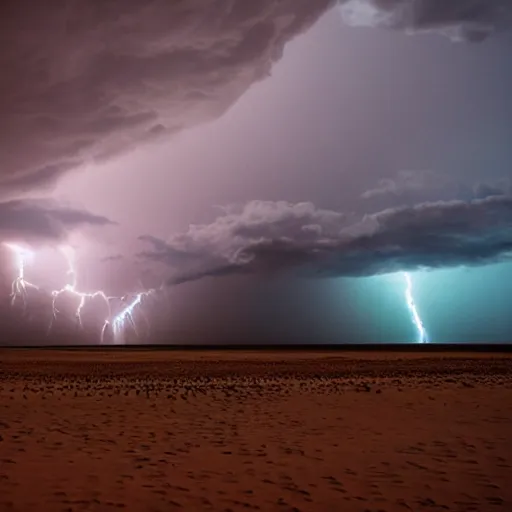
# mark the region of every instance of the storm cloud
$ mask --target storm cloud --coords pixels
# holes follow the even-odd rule
[[[509,24],[511,7],[509,0],[344,0],[340,2],[333,0],[220,0],[194,1],[153,0],[142,2],[135,0],[89,0],[41,2],[30,0],[7,0],[0,5],[2,43],[0,52],[1,78],[0,153],[3,159],[0,174],[0,194],[5,196],[54,184],[63,173],[91,162],[100,161],[152,140],[164,140],[188,128],[220,117],[255,83],[270,75],[274,63],[281,58],[286,43],[309,28],[327,10],[338,4],[345,21],[353,25],[382,26],[414,31],[436,29],[468,39],[480,39]]]
[[[105,217],[96,215],[89,212],[61,205],[54,201],[43,199],[25,199],[23,200],[13,200],[0,203],[0,238],[5,239],[19,239],[23,241],[50,242],[64,239],[73,229],[85,226],[104,226],[115,223]]]
[[[79,0],[71,3],[65,0],[43,3],[30,0],[8,0],[0,6],[2,42],[0,54],[0,66],[5,71],[0,79],[0,105],[2,112],[0,131],[2,166],[0,173],[0,194],[6,195],[53,184],[66,171],[91,162],[104,159],[148,141],[166,138],[182,130],[219,117],[254,83],[270,74],[274,62],[280,59],[286,42],[307,29],[335,2],[328,0],[264,0],[256,2],[241,0],[210,0],[205,2],[157,0],[142,2],[135,0]]]
[[[509,0],[340,0],[340,12],[345,23],[354,26],[379,27],[405,31],[411,33],[436,31],[445,35],[456,41],[466,41],[477,42],[485,39],[496,32],[510,28],[512,21],[512,6]]]
[[[412,270],[489,264],[512,257],[512,196],[494,196],[468,202],[460,201],[446,201],[425,203],[410,207],[395,208],[364,216],[358,222],[348,222],[349,217],[338,212],[317,209],[310,203],[293,204],[255,201],[247,204],[239,214],[231,213],[219,217],[211,224],[193,226],[185,233],[176,236],[167,241],[145,237],[145,241],[151,243],[153,250],[142,252],[141,257],[168,264],[174,271],[169,283],[174,284],[210,276],[241,273],[285,272],[307,277],[360,277]]]

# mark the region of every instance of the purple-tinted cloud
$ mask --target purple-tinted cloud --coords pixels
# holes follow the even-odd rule
[[[39,2],[28,0],[5,0],[0,7],[0,17],[3,21],[0,66],[5,71],[0,79],[0,132],[2,163],[0,174],[0,194],[5,195],[53,184],[64,173],[89,162],[105,159],[149,141],[167,138],[189,127],[218,118],[236,102],[252,84],[268,76],[274,63],[280,59],[287,42],[307,29],[327,10],[338,3],[347,24],[382,26],[414,31],[436,29],[471,40],[479,39],[510,23],[512,9],[510,0],[309,0],[206,0],[202,2],[158,0],[112,0],[105,2],[90,0]]]
[[[334,4],[334,0],[264,0],[253,2],[242,0],[208,0],[203,2],[156,0],[112,0],[104,2],[86,0],[40,3],[29,0],[8,0],[1,4],[2,33],[1,68],[5,71],[0,79],[0,133],[2,160],[0,172],[0,191],[3,195],[52,184],[65,172],[88,162],[107,158],[145,142],[170,136],[184,129],[220,117],[253,83],[269,75],[274,62],[280,59],[286,42],[304,31]]]
[[[309,203],[295,205],[287,203],[251,202],[238,214],[230,213],[220,217],[208,225],[193,226],[185,233],[167,240],[144,238],[153,245],[153,250],[142,253],[142,257],[168,264],[174,271],[169,283],[174,284],[209,276],[242,273],[254,273],[282,271],[311,277],[366,276],[426,268],[489,264],[512,256],[512,197],[493,196],[468,202],[452,201],[425,203],[410,207],[390,209],[366,216],[352,224],[347,224],[347,217],[337,212],[316,209]]]
[[[53,241],[64,239],[73,229],[85,226],[104,226],[115,223],[105,217],[96,215],[86,211],[65,206],[49,200],[26,199],[22,200],[14,200],[0,203],[0,236],[4,239],[20,239],[24,241]]]

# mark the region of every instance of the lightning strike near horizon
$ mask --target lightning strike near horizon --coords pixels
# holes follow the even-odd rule
[[[17,276],[12,283],[11,292],[11,306],[16,303],[17,299],[21,300],[25,310],[27,303],[27,291],[29,288],[38,289],[37,286],[25,280],[25,268],[28,261],[32,259],[34,255],[32,251],[14,243],[4,243],[5,246],[13,252],[16,258]]]
[[[78,278],[75,259],[75,250],[70,246],[60,246],[59,250],[63,255],[67,264],[67,282],[62,288],[50,291],[51,303],[51,318],[47,333],[49,335],[60,312],[57,306],[58,299],[66,294],[79,299],[75,312],[77,326],[83,329],[82,313],[87,301],[97,298],[101,299],[107,307],[107,314],[102,327],[100,337],[100,343],[104,342],[108,329],[112,328],[114,342],[122,342],[124,330],[129,323],[138,337],[139,335],[135,315],[136,309],[146,324],[147,332],[149,332],[150,324],[148,319],[141,307],[145,298],[149,297],[155,290],[151,289],[146,291],[140,292],[128,304],[127,296],[121,297],[108,296],[104,291],[84,292],[77,290],[77,284]],[[38,286],[29,282],[25,278],[25,269],[28,262],[34,258],[35,253],[31,250],[15,243],[3,243],[14,255],[17,274],[12,284],[11,303],[13,307],[18,299],[22,301],[24,311],[27,306],[27,289],[33,289],[39,290]],[[112,320],[112,312],[111,301],[119,299],[126,306]]]
[[[69,276],[69,281],[62,289],[51,291],[52,301],[52,319],[48,331],[49,334],[58,315],[59,311],[57,307],[57,300],[62,294],[67,293],[79,298],[79,303],[76,309],[75,316],[78,326],[83,328],[82,317],[82,311],[88,299],[101,298],[108,308],[108,315],[104,322],[101,332],[101,343],[103,343],[104,337],[109,321],[111,315],[110,300],[113,298],[108,296],[101,290],[89,293],[77,291],[77,275],[75,261],[75,253],[72,247],[68,246],[62,246],[59,248],[66,260],[68,267],[66,274]]]
[[[406,303],[411,315],[413,321],[416,328],[418,332],[418,343],[428,343],[428,334],[421,318],[414,299],[413,294],[413,290],[412,279],[410,274],[404,271],[403,275],[406,282],[406,286],[405,295]]]
[[[138,338],[139,334],[134,315],[136,309],[142,305],[143,301],[146,297],[150,296],[153,290],[148,290],[137,294],[132,301],[127,304],[114,318],[112,322],[112,326],[114,338],[118,340],[122,337],[127,321],[131,326]],[[149,330],[149,322],[146,316],[141,312]]]

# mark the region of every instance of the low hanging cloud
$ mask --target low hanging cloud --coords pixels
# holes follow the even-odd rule
[[[467,202],[451,201],[425,203],[410,207],[390,209],[366,216],[352,224],[349,217],[338,212],[317,209],[310,203],[291,204],[254,201],[247,204],[239,214],[231,213],[219,217],[211,224],[191,226],[189,230],[166,241],[151,237],[142,237],[152,248],[139,254],[144,259],[165,264],[172,270],[171,285],[212,276],[285,272],[306,277],[362,277],[411,270],[484,265],[512,258],[512,197],[494,196]]]
[[[228,207],[225,214],[218,217],[212,224],[192,225],[186,233],[176,235],[167,241],[146,235],[139,238],[152,246],[150,251],[141,252],[141,257],[177,268],[188,275],[193,273],[198,268],[222,268],[226,262],[237,265],[236,253],[245,249],[250,241],[281,240],[285,239],[299,243],[310,243],[322,237],[335,238],[342,227],[347,225],[349,217],[344,214],[328,210],[317,209],[313,204],[308,202],[293,204],[283,201],[251,201],[238,212]]]
[[[351,26],[368,27],[379,27],[404,31],[408,33],[437,32],[445,35],[456,41],[480,42],[495,33],[510,28],[512,24],[512,3],[508,0],[340,0],[339,7],[344,22]]]
[[[0,202],[0,237],[4,240],[19,240],[39,243],[52,242],[64,239],[73,229],[88,226],[103,226],[115,224],[106,217],[96,215],[86,211],[65,206],[50,200],[25,199],[23,200],[13,200],[5,202]]]
[[[29,0],[6,0],[0,3],[0,18],[3,22],[0,67],[5,71],[0,78],[0,152],[3,158],[0,173],[0,195],[5,196],[54,184],[64,173],[88,163],[106,159],[150,141],[168,138],[185,129],[218,118],[236,102],[252,84],[267,77],[289,41],[306,30],[329,9],[338,5],[346,22],[352,25],[382,26],[412,31],[433,29],[451,33],[470,40],[480,39],[510,24],[511,4],[509,0],[247,0],[147,0],[87,0],[40,2]]]
[[[187,128],[220,117],[254,83],[268,76],[274,63],[280,59],[287,42],[307,29],[329,8],[335,4],[335,0],[207,0],[199,2],[194,0],[113,0],[105,1],[89,0],[38,2],[31,0],[6,0],[0,4],[0,17],[3,21],[0,66],[4,71],[0,79],[0,151],[2,155],[0,174],[0,196],[54,184],[63,173],[87,163],[108,158],[143,143],[168,137]]]

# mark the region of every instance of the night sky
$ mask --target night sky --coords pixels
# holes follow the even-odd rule
[[[349,0],[345,2],[299,0],[121,1],[54,1],[51,7],[29,0],[2,2],[0,102],[0,240],[33,251],[11,306],[11,282],[18,276],[16,253],[6,245],[0,251],[0,268],[2,344],[43,343],[99,343],[104,322],[123,324],[122,336],[106,335],[104,343],[377,343],[418,341],[418,328],[407,305],[405,271],[411,276],[414,303],[432,343],[510,342],[512,335],[509,301],[512,294],[512,60],[512,6],[508,0]],[[84,298],[80,326],[75,315],[83,293],[98,290],[112,297],[109,308],[102,297]],[[134,309],[132,326],[127,315],[118,318],[143,290],[153,290]],[[68,264],[62,247],[73,247],[74,274],[69,272]],[[68,290],[56,296],[51,293],[68,285]]]

